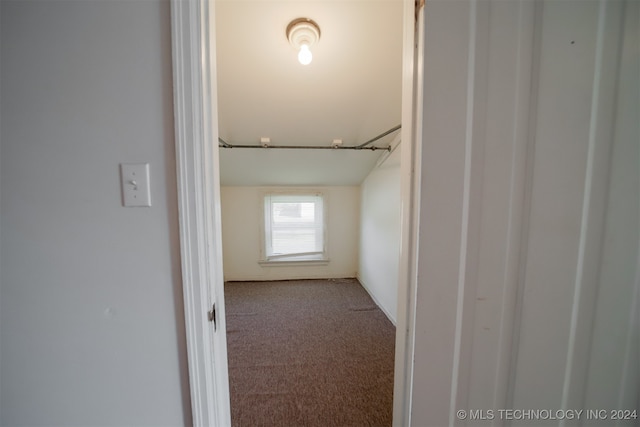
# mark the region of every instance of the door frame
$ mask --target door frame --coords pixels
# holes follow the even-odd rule
[[[224,302],[224,287],[221,238],[221,227],[217,108],[215,32],[215,11],[211,0],[171,0],[171,19],[174,91],[174,111],[180,244],[192,418],[194,426],[230,426],[230,411]],[[399,426],[410,425],[413,366],[413,346],[415,331],[415,297],[417,282],[417,230],[419,207],[418,203],[420,167],[415,151],[419,148],[415,117],[420,117],[422,99],[417,97],[416,82],[421,82],[420,52],[414,41],[423,39],[424,27],[417,28],[414,0],[403,0],[402,154],[401,173],[402,234],[398,290],[398,319],[396,341],[393,425]],[[208,313],[215,303],[216,326],[208,320]]]
[[[180,245],[187,348],[192,417],[194,426],[230,426],[230,414],[222,259],[219,166],[217,143],[218,134],[214,27],[209,24],[215,22],[214,9],[209,0],[171,0],[171,18],[174,90],[174,112]],[[213,321],[208,320],[210,311],[213,315]]]

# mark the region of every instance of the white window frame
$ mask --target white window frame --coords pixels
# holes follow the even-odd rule
[[[271,265],[310,264],[325,264],[329,262],[327,244],[328,238],[327,215],[328,197],[324,192],[317,190],[287,190],[285,191],[265,191],[261,193],[260,200],[261,211],[260,228],[261,260],[258,262],[262,265]],[[310,199],[320,197],[322,201],[321,213],[322,217],[322,246],[319,251],[298,254],[274,255],[270,254],[269,246],[271,239],[270,214],[270,199],[276,198],[289,198],[303,200],[308,197]]]

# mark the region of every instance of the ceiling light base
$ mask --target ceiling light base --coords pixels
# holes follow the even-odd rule
[[[319,27],[316,22],[308,18],[297,18],[289,23],[286,29],[286,36],[290,43],[303,57],[299,57],[300,62],[306,65],[311,61],[311,54],[309,48],[315,44],[320,38],[321,33]],[[306,56],[306,60],[302,58]]]

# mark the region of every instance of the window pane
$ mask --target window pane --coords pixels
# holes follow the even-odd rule
[[[300,222],[313,223],[315,220],[315,204],[311,202],[290,203],[274,202],[272,205],[272,218],[275,223],[291,222],[295,223]]]
[[[311,228],[298,228],[296,229],[274,229],[272,233],[273,255],[298,253],[311,252],[317,251],[316,246],[316,236],[315,229]]]
[[[322,196],[312,195],[276,195],[272,194],[265,197],[265,232],[266,256],[283,256],[292,255],[309,256],[310,253],[322,253],[324,249],[324,230]]]

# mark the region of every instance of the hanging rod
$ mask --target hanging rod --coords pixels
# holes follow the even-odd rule
[[[369,140],[364,143],[357,146],[354,148],[362,148],[370,144],[395,131],[400,129],[402,125],[398,125]],[[387,147],[388,151],[390,151],[390,147]]]
[[[263,149],[261,148],[288,149],[318,149],[341,150],[368,150],[372,151],[381,150],[391,151],[391,146],[383,147],[378,147],[374,146],[368,147],[366,146],[372,143],[391,133],[400,129],[402,125],[398,125],[369,140],[362,144],[355,146],[299,146],[277,145],[267,145],[263,146],[259,145],[237,145],[228,143],[221,138],[218,138],[220,148],[255,148]]]

